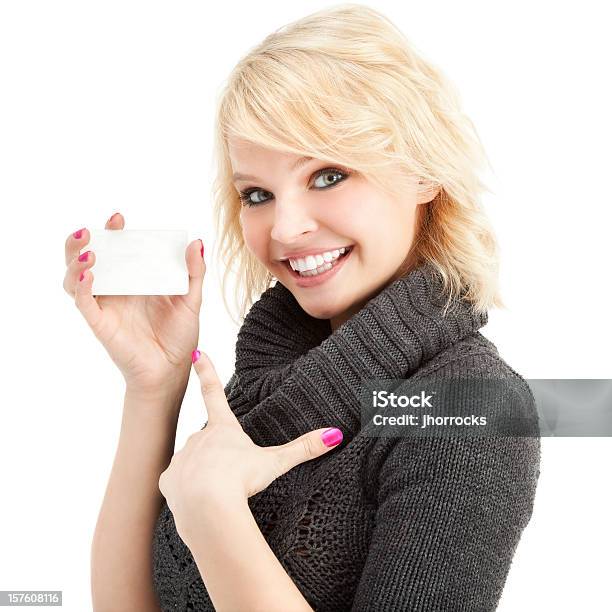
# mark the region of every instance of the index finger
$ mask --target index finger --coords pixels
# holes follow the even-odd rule
[[[217,423],[222,423],[241,426],[238,420],[232,411],[228,403],[223,386],[209,357],[203,352],[197,349],[192,352],[192,362],[195,370],[200,380],[200,385],[206,408],[208,415],[208,421],[210,424]]]

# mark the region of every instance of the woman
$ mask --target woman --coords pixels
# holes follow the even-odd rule
[[[65,287],[126,378],[126,397],[119,446],[94,537],[92,553],[92,589],[95,609],[236,610],[490,610],[497,606],[520,535],[530,519],[539,471],[538,436],[414,436],[378,428],[361,408],[364,386],[375,379],[404,379],[416,390],[422,381],[493,379],[498,386],[492,394],[473,382],[453,385],[442,411],[460,407],[500,417],[512,396],[515,410],[535,421],[533,398],[524,380],[500,357],[494,345],[481,334],[490,306],[503,306],[497,290],[498,257],[494,235],[478,201],[484,187],[475,174],[483,155],[470,122],[460,111],[456,93],[439,72],[415,53],[403,36],[382,14],[360,5],[343,5],[310,15],[270,35],[235,67],[219,100],[217,118],[215,204],[223,263],[238,274],[242,294],[235,372],[223,390],[208,357],[196,349],[204,267],[203,245],[195,240],[186,251],[191,286],[187,296],[127,297],[91,296],[93,253],[84,261],[76,256],[88,241],[87,229],[67,240]],[[190,371],[189,354],[202,386],[209,422],[173,457],[177,418]],[[107,229],[123,229],[124,219],[117,213],[107,222]]]

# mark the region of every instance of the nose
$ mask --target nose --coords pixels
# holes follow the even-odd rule
[[[290,244],[298,240],[305,233],[315,231],[317,227],[317,221],[309,214],[305,205],[299,203],[295,200],[280,200],[278,197],[275,202],[274,211],[274,221],[271,233],[271,238],[279,243]]]

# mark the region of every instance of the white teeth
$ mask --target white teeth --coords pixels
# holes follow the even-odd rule
[[[332,263],[325,263],[324,265],[320,267],[315,270],[308,270],[300,274],[303,276],[315,276],[330,269],[333,267]]]
[[[304,272],[313,271],[325,264],[330,263],[337,259],[342,254],[348,251],[348,248],[342,247],[342,248],[313,255],[310,255],[304,258],[294,259],[289,259],[289,264],[294,271]]]
[[[324,272],[330,269],[335,265],[340,254],[344,254],[350,250],[350,247],[349,247],[327,252],[313,256],[309,256],[305,259],[289,260],[289,264],[294,271],[299,272],[300,276],[306,277],[309,276],[315,276]],[[315,259],[315,267],[309,269],[307,264],[309,259]],[[318,264],[320,260],[322,263]]]

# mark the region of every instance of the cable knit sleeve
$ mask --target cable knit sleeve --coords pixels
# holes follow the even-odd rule
[[[538,437],[464,437],[422,438],[396,437],[377,440],[370,462],[369,477],[377,481],[377,507],[371,543],[352,606],[353,611],[487,611],[496,609],[522,531],[530,520],[539,470],[540,442]]]

